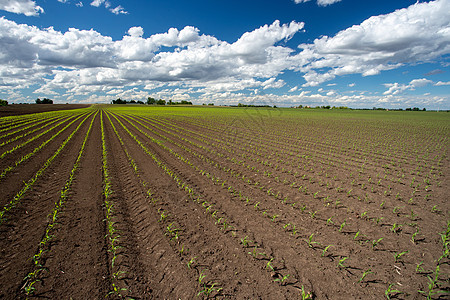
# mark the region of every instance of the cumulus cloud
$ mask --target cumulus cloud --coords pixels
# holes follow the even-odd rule
[[[317,0],[317,4],[320,6],[325,6],[330,5],[341,1],[343,0]],[[294,0],[296,4],[308,2],[311,0]]]
[[[23,14],[27,16],[37,16],[41,13],[44,13],[44,9],[41,7],[37,5],[35,1],[27,0],[0,0],[0,10],[2,10],[10,12],[17,14]]]
[[[104,0],[95,0],[90,3],[91,6],[99,7],[106,1]]]
[[[122,14],[128,14],[128,12],[120,5],[114,8],[109,8],[111,7],[111,3],[109,1],[105,0],[93,0],[90,4],[90,5],[95,7],[99,7],[103,5],[106,8],[112,13],[117,15]],[[82,7],[82,3],[80,1],[81,5]]]
[[[117,15],[122,14],[128,14],[128,12],[124,10],[124,8],[120,5],[114,8],[110,9],[110,13],[111,11],[112,13]]]
[[[401,93],[406,90],[415,90],[415,88],[422,87],[423,87],[434,82],[425,78],[421,78],[423,79],[417,79],[411,80],[409,84],[405,85],[406,84],[392,83],[384,84],[384,85],[389,88],[389,89],[382,94],[386,95],[396,95]]]
[[[152,82],[168,83],[173,82],[180,84],[184,82],[191,84],[198,82],[198,87],[205,87],[206,82],[213,82],[215,90],[232,89],[244,89],[248,87],[279,88],[285,85],[285,81],[276,79],[277,75],[288,67],[288,58],[294,50],[276,44],[289,39],[304,27],[303,23],[292,22],[288,24],[282,24],[278,21],[243,34],[235,43],[228,43],[207,35],[201,35],[197,28],[190,26],[181,29],[171,28],[166,33],[154,34],[147,38],[143,37],[145,30],[141,27],[131,27],[121,40],[113,41],[111,37],[104,36],[94,30],[82,30],[71,28],[66,32],[60,32],[51,28],[43,29],[0,18],[0,43],[5,46],[0,48],[0,63],[7,69],[27,70],[39,72],[41,80],[32,84],[43,84],[41,91],[52,89],[66,89],[71,93],[81,94],[89,92],[101,91],[105,85],[109,87],[138,84],[151,87]],[[264,80],[254,80],[260,77]]]
[[[434,85],[437,86],[445,86],[450,85],[450,81],[446,82],[439,81]]]
[[[306,86],[315,86],[341,75],[358,73],[367,76],[379,74],[383,70],[394,69],[409,63],[429,62],[450,52],[450,0],[438,0],[431,2],[417,3],[407,8],[398,10],[389,14],[370,17],[359,25],[355,25],[338,33],[333,37],[325,36],[315,40],[313,44],[303,44],[298,47],[304,50],[297,55],[298,65],[296,69],[306,73],[305,78],[307,82]],[[320,73],[314,70],[326,70]]]

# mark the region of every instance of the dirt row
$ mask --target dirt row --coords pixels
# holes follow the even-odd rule
[[[408,218],[409,211],[397,213],[380,208],[376,197],[373,203],[363,203],[355,197],[345,197],[334,189],[328,191],[331,198],[343,200],[341,205],[328,204],[322,197],[316,197],[311,191],[326,189],[320,184],[274,168],[275,163],[265,167],[281,179],[296,180],[292,186],[253,170],[230,158],[246,153],[236,147],[233,154],[203,142],[199,134],[206,134],[202,127],[177,119],[177,126],[189,128],[192,132],[171,126],[170,120],[159,121],[135,116],[127,116],[102,107],[92,107],[92,114],[81,117],[42,149],[0,181],[1,208],[10,200],[80,124],[78,131],[26,194],[6,215],[0,226],[0,298],[97,299],[104,298],[165,299],[221,298],[244,299],[299,299],[303,293],[317,299],[381,299],[390,287],[402,291],[388,294],[403,299],[422,299],[419,290],[426,290],[428,278],[443,248],[436,233],[444,229],[446,215],[428,212],[421,201],[412,208],[421,216],[414,219]],[[49,215],[59,198],[73,167],[92,119],[92,127],[69,196],[51,233],[52,237],[43,255],[41,272],[31,294],[25,295],[26,276],[34,269],[33,259],[49,223]],[[104,125],[107,165],[112,192],[108,199],[112,204],[112,224],[117,231],[119,249],[115,258],[109,248],[102,166],[102,140],[101,117]],[[2,166],[6,167],[36,147],[53,133],[49,133],[25,146],[2,161]],[[438,288],[448,290],[448,263],[442,263]],[[378,224],[361,214],[360,208],[386,218]],[[416,226],[421,229],[415,243],[410,240]],[[397,232],[390,230],[394,221],[402,224]],[[308,193],[298,189],[298,185],[308,186]],[[371,243],[382,237],[382,241],[375,248]],[[396,259],[401,250],[409,252]],[[416,267],[422,261],[423,272]],[[432,192],[445,193],[443,189]],[[311,178],[319,175],[308,173]]]

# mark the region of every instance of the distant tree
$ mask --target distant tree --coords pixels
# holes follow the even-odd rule
[[[415,111],[419,111],[419,108],[417,107],[415,107],[411,110]]]
[[[130,104],[136,104],[136,101],[134,100],[129,101]]]
[[[424,107],[422,111],[426,111],[426,107],[425,109]]]
[[[137,104],[144,104],[144,102],[142,101],[137,101]]]
[[[409,108],[404,109],[407,111],[411,111],[413,109]]]
[[[157,100],[151,97],[148,97],[147,102],[148,105],[152,105],[156,104]]]
[[[128,102],[125,100],[123,100],[119,98],[115,100],[112,100],[112,104],[125,104]]]
[[[45,98],[41,100],[40,98],[37,98],[35,102],[37,103],[35,104],[53,104],[53,100],[46,98]]]
[[[209,103],[208,106],[214,106],[214,103]]]
[[[7,106],[8,105],[8,101],[0,99],[0,106]]]
[[[166,101],[161,99],[160,98],[157,102],[156,100],[156,104],[159,105],[166,105]]]

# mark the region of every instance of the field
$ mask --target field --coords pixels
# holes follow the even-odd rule
[[[166,107],[95,105],[90,107],[0,118],[0,299],[102,299],[108,298],[159,299],[193,299],[198,298],[255,299],[445,299],[450,291],[450,260],[449,158],[450,114],[443,112],[406,112],[260,108]]]

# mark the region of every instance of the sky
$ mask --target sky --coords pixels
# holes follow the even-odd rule
[[[147,97],[177,101],[186,100],[196,104],[212,103],[219,105],[249,104],[288,107],[301,105],[318,106],[326,105],[359,108],[400,108],[415,107],[431,109],[450,109],[450,0],[421,1],[413,0],[382,0],[372,1],[350,0],[234,0],[222,1],[200,0],[87,0],[0,0],[0,98],[12,103],[34,103],[36,98],[51,98],[56,103],[108,103],[115,99],[146,101]]]

